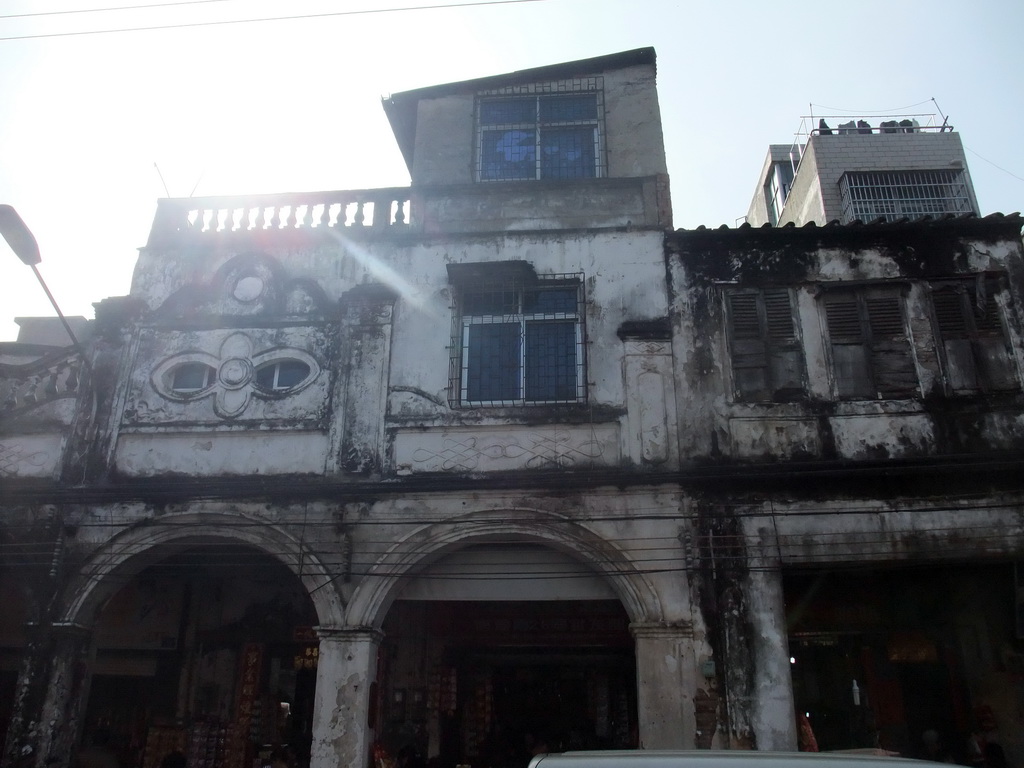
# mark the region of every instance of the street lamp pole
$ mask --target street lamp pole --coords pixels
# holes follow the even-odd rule
[[[68,322],[47,286],[36,265],[41,262],[41,255],[35,237],[13,207],[6,204],[0,204],[0,232],[12,250],[25,265],[29,266],[32,270],[63,325],[75,349],[81,356],[84,364],[89,367],[84,351]]]

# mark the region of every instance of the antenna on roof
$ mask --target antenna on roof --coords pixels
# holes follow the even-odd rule
[[[153,165],[159,177],[165,192],[166,197],[171,198],[168,188],[160,170],[157,163],[154,161]]]
[[[205,168],[200,174],[195,184],[190,192],[189,197],[193,197],[195,192],[203,178],[205,174]]]
[[[944,115],[935,98],[931,96],[931,100],[935,107],[938,112],[943,119],[941,131],[945,131],[948,120],[948,116]]]

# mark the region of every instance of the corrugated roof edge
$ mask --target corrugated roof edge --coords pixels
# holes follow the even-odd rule
[[[382,99],[382,104],[408,168],[412,173],[416,123],[417,103],[424,98],[435,98],[453,93],[484,90],[531,82],[562,79],[586,75],[640,65],[656,66],[656,53],[652,46],[591,58],[514,71],[509,73],[425,87],[392,94]]]
[[[716,228],[701,225],[693,229],[682,228],[675,230],[675,234],[684,235],[699,233],[738,233],[771,232],[785,233],[815,231],[858,230],[893,230],[906,227],[935,226],[947,226],[951,224],[966,224],[970,222],[983,222],[1003,224],[1020,228],[1024,225],[1024,218],[1019,211],[1006,214],[996,212],[980,217],[973,213],[963,214],[946,214],[938,217],[926,216],[914,219],[905,218],[895,221],[880,218],[867,222],[858,219],[846,224],[834,219],[821,227],[812,221],[798,228],[793,222],[780,227],[765,224],[756,228],[746,222],[735,228],[724,224]]]

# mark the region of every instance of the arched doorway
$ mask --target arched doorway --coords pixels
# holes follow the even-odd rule
[[[591,748],[624,748],[636,745],[636,662],[629,615],[605,578],[581,560],[537,541],[496,541],[466,543],[404,577],[384,620],[378,670],[377,735],[381,749],[390,754],[413,750],[422,758],[436,758],[440,765],[523,766],[533,752]]]
[[[104,575],[106,599],[97,611],[93,625],[95,653],[84,723],[84,744],[107,739],[123,765],[157,768],[168,753],[177,750],[187,753],[188,764],[196,768],[248,768],[255,757],[276,745],[287,746],[300,766],[308,762],[317,659],[316,610],[302,580],[274,554],[252,545],[216,536],[158,543],[135,557],[131,567],[116,568]]]

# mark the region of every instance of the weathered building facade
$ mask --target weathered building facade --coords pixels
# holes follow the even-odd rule
[[[130,296],[99,304],[88,376],[78,362],[45,359],[12,386],[5,502],[12,547],[31,540],[49,551],[11,559],[3,583],[19,613],[5,628],[11,716],[5,758],[15,764],[62,763],[98,726],[113,733],[125,760],[150,765],[174,744],[186,745],[194,765],[239,761],[266,744],[286,742],[314,766],[363,764],[373,743],[393,754],[408,743],[444,762],[518,762],[535,743],[682,746],[700,740],[692,713],[699,664],[710,655],[681,563],[679,490],[669,479],[679,459],[662,239],[671,222],[652,50],[395,95],[384,104],[413,176],[411,188],[255,198],[161,200],[148,245],[140,253]],[[73,385],[46,387],[48,372],[76,364]]]
[[[384,105],[413,178],[410,188],[161,201],[128,296],[101,301],[84,361],[69,351],[12,345],[2,362],[2,458],[0,714],[6,722],[5,765],[67,765],[95,733],[110,734],[123,762],[150,768],[177,747],[194,768],[244,765],[281,743],[305,766],[352,765],[411,746],[443,765],[523,765],[532,748],[796,748],[795,706],[810,713],[824,746],[910,746],[921,708],[899,698],[879,648],[930,649],[949,666],[954,640],[1003,630],[995,598],[971,586],[998,581],[1020,549],[1021,331],[1021,222],[1016,216],[882,226],[673,232],[652,50],[643,50],[393,95]],[[959,624],[920,613],[905,624],[884,623],[881,595],[915,594],[910,564],[938,567],[955,583],[926,579],[936,611],[953,592],[976,607]],[[942,716],[1016,690],[977,639],[970,685]],[[862,704],[824,712],[854,648]],[[950,465],[972,470],[950,480]]]
[[[700,585],[706,616],[717,615],[712,640],[732,700],[763,701],[763,687],[790,680],[797,714],[807,718],[822,748],[880,746],[906,754],[922,754],[922,733],[934,729],[957,759],[970,762],[969,735],[998,742],[1012,755],[1021,753],[1018,667],[1022,648],[1016,562],[1021,550],[1021,314],[1021,217],[999,216],[874,224],[680,231],[669,239],[676,391],[688,425],[679,432],[684,479],[703,542]]]

